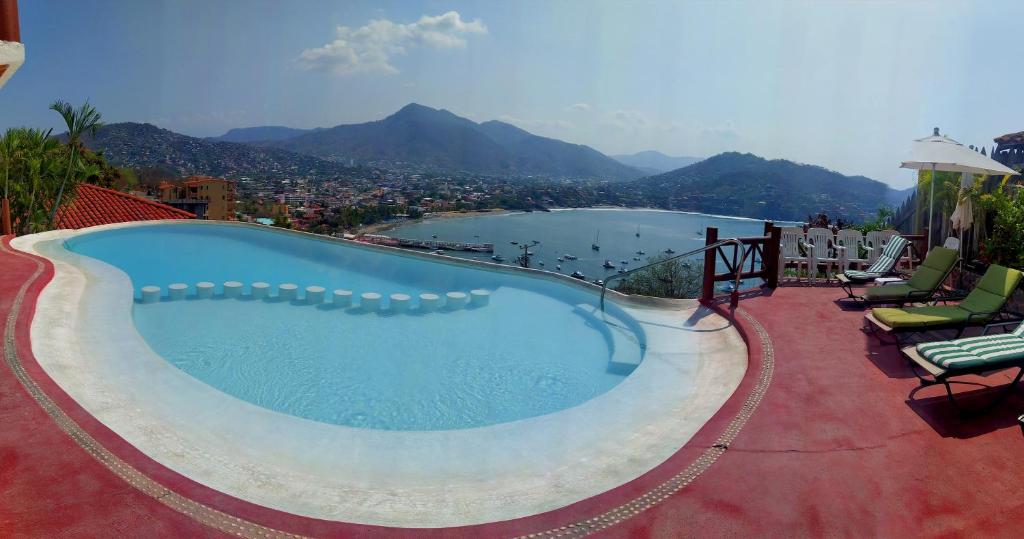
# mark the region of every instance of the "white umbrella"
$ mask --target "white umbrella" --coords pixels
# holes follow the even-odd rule
[[[928,246],[931,247],[932,222],[936,171],[965,172],[973,174],[1001,175],[1010,174],[1017,174],[1017,172],[949,138],[939,134],[939,128],[935,128],[932,136],[915,140],[911,148],[911,159],[901,163],[900,167],[919,170],[931,169],[932,173],[929,199]]]

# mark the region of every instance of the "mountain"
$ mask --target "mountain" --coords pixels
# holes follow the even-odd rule
[[[347,177],[351,170],[338,163],[274,148],[263,148],[245,144],[211,141],[179,134],[147,124],[125,122],[103,125],[94,137],[84,137],[84,143],[92,150],[102,150],[107,160],[116,165],[137,168],[155,168],[164,169],[179,175],[199,174],[232,177],[246,176],[255,177],[285,174],[292,177]]]
[[[824,213],[832,218],[859,221],[872,217],[880,206],[892,203],[902,193],[881,182],[861,176],[846,176],[819,166],[800,164],[786,160],[769,160],[750,154],[727,152],[670,172],[621,184],[620,195],[622,203],[636,205],[646,204],[668,209],[782,220],[802,220],[810,214]]]
[[[656,174],[670,171],[685,167],[700,161],[702,158],[679,156],[670,156],[654,150],[648,150],[629,155],[613,155],[612,157],[622,163],[630,166]]]
[[[643,175],[641,171],[618,162],[589,147],[534,135],[510,124],[494,121],[480,124],[446,111],[415,104],[410,104],[382,120],[358,124],[347,124],[303,134],[289,139],[266,142],[261,145],[343,162],[350,160],[399,168],[411,166],[505,176],[543,176],[555,178],[584,178],[618,180],[634,179]]]
[[[307,129],[303,129],[291,128],[283,126],[256,126],[258,127],[240,128],[231,129],[224,134],[216,137],[207,137],[206,140],[212,141],[246,143],[286,140],[304,134],[322,129],[323,128]]]

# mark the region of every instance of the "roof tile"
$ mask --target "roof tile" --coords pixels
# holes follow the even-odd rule
[[[58,229],[75,229],[93,226],[125,222],[170,219],[195,219],[194,214],[160,203],[117,191],[85,183],[78,185],[75,199],[58,211]]]

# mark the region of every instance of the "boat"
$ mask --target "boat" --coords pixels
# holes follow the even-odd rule
[[[497,254],[490,257],[495,261],[500,262],[504,262],[506,259],[501,254]]]
[[[620,268],[616,271],[620,274],[622,274],[626,272],[625,268]]]
[[[665,254],[674,254],[675,252],[673,249],[669,248],[664,251]]]
[[[435,233],[434,235],[433,233],[432,238],[436,239],[438,237]]]
[[[645,253],[645,251],[641,250],[639,250],[635,253],[638,255],[644,255]]]
[[[627,260],[622,260],[621,259],[620,264],[625,265],[629,264]]]
[[[593,251],[598,251],[600,250],[599,241],[599,229],[596,233],[594,242],[593,242],[591,247]]]
[[[635,256],[637,257],[633,257],[634,262],[635,261],[639,261],[641,260],[639,256]]]
[[[541,266],[545,266],[545,262],[544,261],[540,261],[539,264]]]
[[[603,286],[604,285],[604,281],[600,279],[598,279],[594,281],[594,285],[595,284],[599,286]]]
[[[576,260],[579,258],[575,256],[570,254],[565,254],[564,257],[567,260]]]
[[[603,268],[614,269],[615,265],[609,260],[605,260],[603,264]]]
[[[562,268],[560,264],[558,265],[556,265],[556,270],[561,271]]]
[[[519,242],[512,240],[514,241],[510,241],[510,244],[515,245],[519,244],[517,243]]]
[[[563,262],[563,258],[562,257],[558,257],[556,260],[560,263]]]
[[[574,271],[571,275],[571,277],[582,280],[585,280],[586,277],[585,274],[578,270]]]
[[[697,236],[702,236],[704,235],[703,231],[697,231]]]
[[[635,237],[640,237],[639,228],[637,225],[635,233]]]

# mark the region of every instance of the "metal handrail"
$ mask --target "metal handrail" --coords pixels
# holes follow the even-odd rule
[[[715,249],[728,244],[732,244],[738,249],[741,254],[739,263],[736,267],[736,276],[735,287],[733,293],[739,290],[742,272],[748,252],[743,248],[743,244],[738,238],[731,238],[719,241],[688,252],[631,269],[625,272],[613,275],[604,280],[602,284],[602,289],[600,297],[600,306],[603,311],[604,307],[604,300],[608,285],[612,280],[623,278],[638,271],[654,266],[710,250]]]

